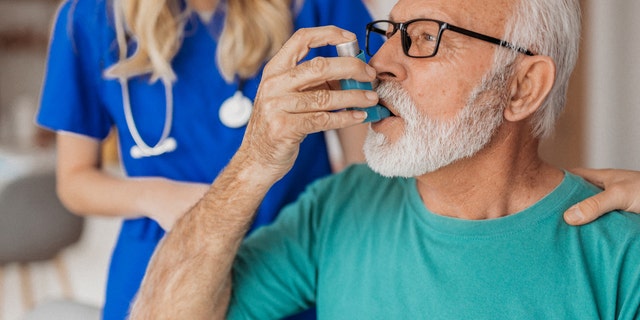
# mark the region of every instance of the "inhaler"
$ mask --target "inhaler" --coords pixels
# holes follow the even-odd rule
[[[356,107],[346,108],[349,110],[361,110],[366,112],[367,116],[364,122],[376,122],[392,115],[390,111],[385,107],[378,104],[373,106],[365,108]],[[365,54],[359,47],[357,40],[336,45],[337,55],[343,57],[356,57],[365,62],[366,63]],[[342,90],[358,89],[361,90],[372,90],[372,84],[369,82],[361,82],[351,79],[340,80],[340,83]]]

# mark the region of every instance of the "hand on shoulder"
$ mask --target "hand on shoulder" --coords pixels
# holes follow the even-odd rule
[[[605,190],[600,193],[584,200],[568,209],[564,214],[564,218],[566,222],[572,225],[582,225],[591,222],[606,213],[613,210],[622,210],[631,212],[640,213],[640,171],[613,169],[594,169],[576,168],[569,171],[581,176],[590,182]]]

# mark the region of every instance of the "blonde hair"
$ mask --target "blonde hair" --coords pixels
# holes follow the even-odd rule
[[[149,73],[152,82],[160,79],[171,82],[176,81],[176,75],[171,66],[171,61],[178,51],[182,42],[184,27],[192,12],[188,5],[182,10],[178,0],[114,0],[113,7],[117,40],[119,51],[119,61],[104,72],[107,77],[126,78]],[[273,56],[292,33],[293,24],[291,0],[227,0],[226,5],[226,20],[218,42],[216,58],[220,72],[227,82],[232,82],[236,76],[247,79],[255,75],[267,59]],[[127,54],[127,35],[138,45],[136,50],[129,58]]]

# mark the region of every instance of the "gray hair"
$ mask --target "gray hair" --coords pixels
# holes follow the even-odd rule
[[[533,118],[534,136],[544,138],[552,134],[557,120],[564,109],[569,80],[578,56],[581,31],[581,14],[578,0],[519,0],[512,17],[506,25],[504,39],[518,46],[526,48],[537,54],[551,57],[556,65],[556,80],[547,98],[535,113]],[[495,57],[496,64],[504,64],[514,60],[518,53],[512,50],[497,50]]]

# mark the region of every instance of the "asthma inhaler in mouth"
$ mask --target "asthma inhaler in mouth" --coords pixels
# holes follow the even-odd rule
[[[337,55],[343,57],[356,57],[365,62],[365,54],[359,47],[357,40],[336,45]],[[347,108],[349,110],[361,110],[367,112],[367,116],[364,122],[377,122],[391,115],[390,111],[385,107],[378,104],[373,106],[364,108],[357,107]],[[363,90],[372,90],[372,86],[370,82],[361,82],[351,79],[344,79],[340,81],[341,88],[344,90],[356,89]]]

